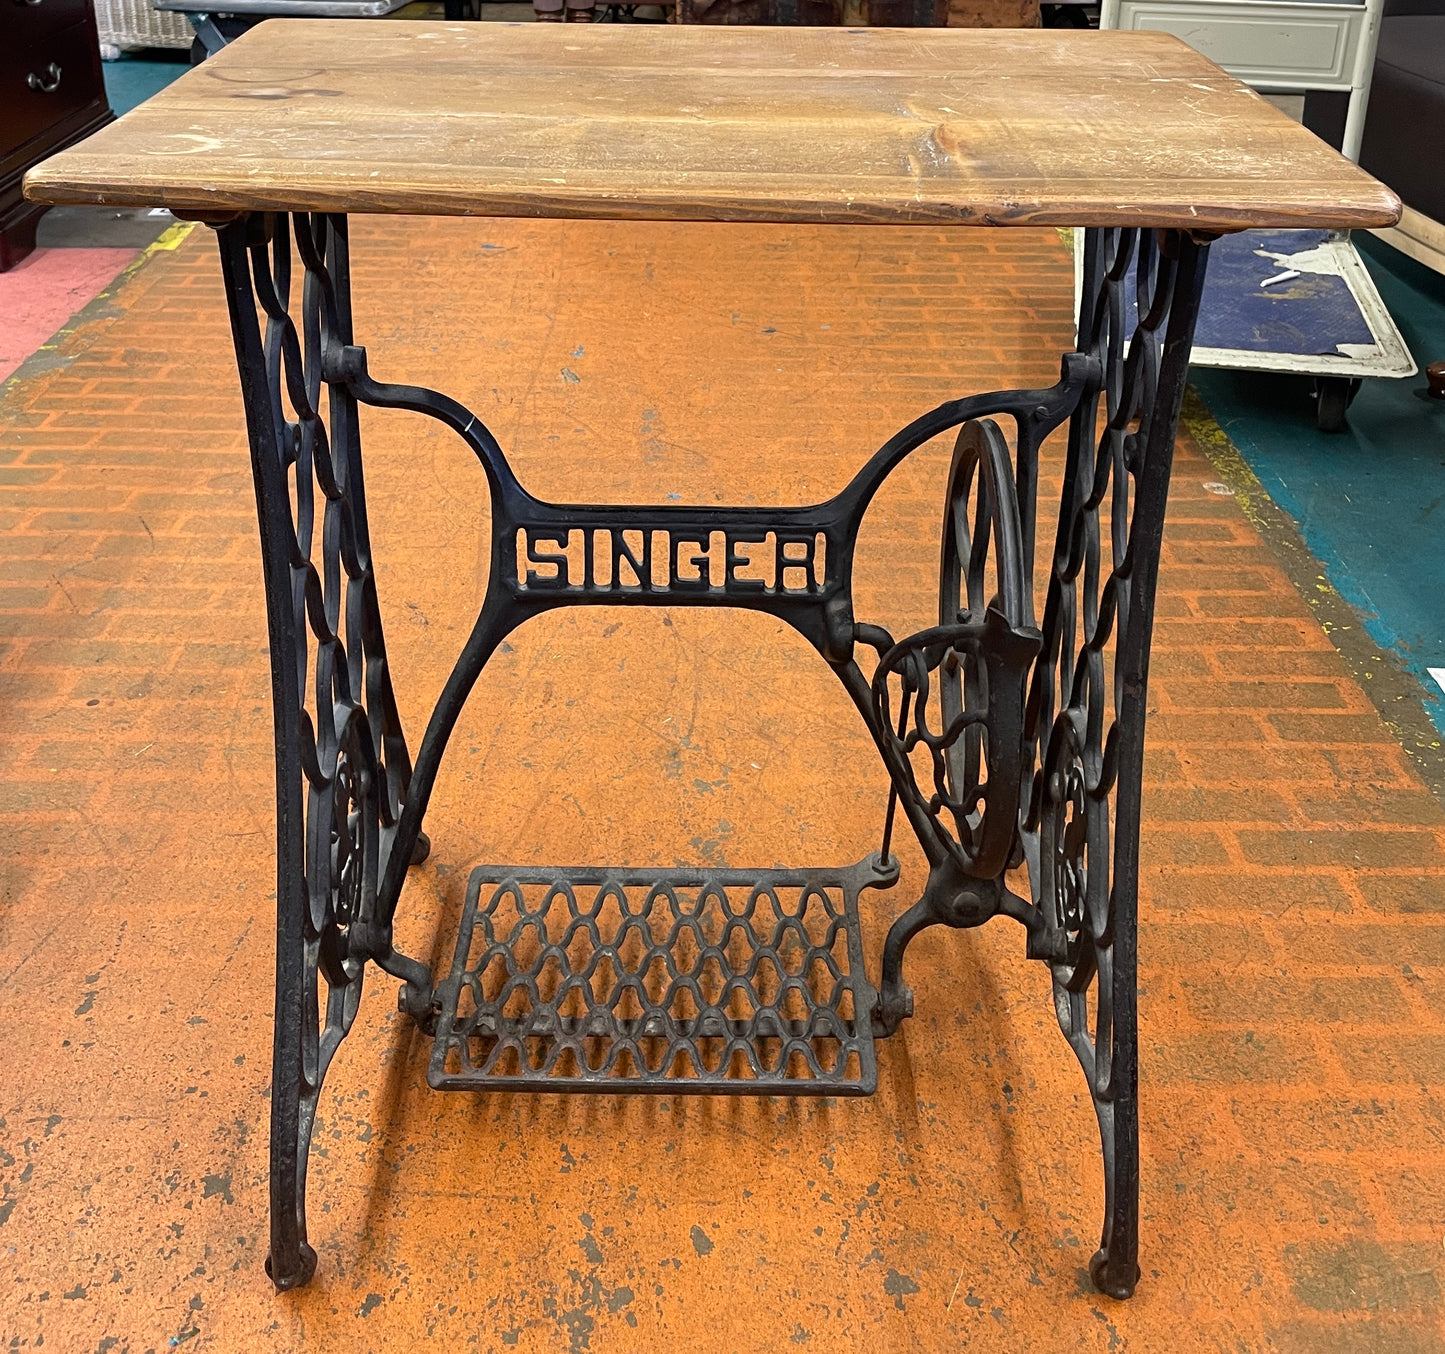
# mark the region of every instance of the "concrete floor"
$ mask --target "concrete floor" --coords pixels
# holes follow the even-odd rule
[[[806,1103],[440,1095],[425,1089],[426,1042],[395,1015],[392,981],[375,981],[324,1091],[309,1184],[317,1281],[278,1298],[264,1276],[272,881],[268,682],[247,452],[213,246],[201,228],[171,250],[156,250],[51,349],[26,360],[0,403],[4,904],[0,914],[0,1020],[8,1055],[0,1102],[0,1332],[11,1349],[101,1350],[665,1349],[1267,1351],[1283,1354],[1441,1354],[1445,1260],[1445,818],[1271,553],[1187,435],[1179,448],[1156,634],[1142,884],[1143,1282],[1131,1304],[1101,1299],[1085,1275],[1102,1205],[1097,1140],[1080,1075],[1054,1024],[1046,975],[1003,921],[975,933],[929,933],[914,948],[918,1016],[881,1049],[880,1091],[871,1101]],[[891,431],[946,395],[1051,380],[1071,331],[1071,260],[1055,233],[361,219],[354,225],[359,333],[383,378],[433,380],[486,418],[532,491],[564,500],[799,502],[825,497]],[[887,785],[855,716],[816,655],[758,616],[585,612],[527,626],[478,685],[432,804],[433,857],[410,880],[397,927],[402,948],[443,961],[472,862],[582,860],[844,863],[875,850]],[[364,415],[380,592],[404,722],[413,740],[473,616],[486,570],[484,477],[454,439],[409,414]],[[859,612],[906,631],[930,620],[946,447],[927,447],[889,482],[860,542]],[[921,877],[913,854],[898,892],[869,896],[869,956]]]

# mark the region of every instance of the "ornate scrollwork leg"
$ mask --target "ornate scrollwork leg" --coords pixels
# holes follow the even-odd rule
[[[1086,1074],[1101,1136],[1106,1198],[1101,1244],[1089,1267],[1098,1290],[1120,1299],[1131,1296],[1138,1277],[1138,1152],[1136,942],[1139,837],[1146,689],[1157,572],[1173,449],[1205,263],[1205,248],[1178,233],[1094,229],[1087,235],[1078,347],[1097,364],[1098,378],[1071,420],[1064,486],[1043,624],[1044,650],[1030,687],[1025,754],[1038,765],[1021,833],[1038,922],[1030,931],[1030,954],[1051,964],[1058,1022]],[[1137,323],[1128,300],[1130,277],[1137,300]]]
[[[329,353],[352,341],[345,218],[297,215],[241,218],[219,228],[221,254],[247,419],[260,527],[271,658],[277,789],[277,955],[271,1134],[271,1245],[266,1267],[279,1290],[302,1286],[313,1274],[317,1258],[306,1238],[305,1181],[310,1139],[321,1085],[331,1058],[356,1017],[367,958],[417,983],[431,984],[425,967],[394,952],[389,911],[378,905],[378,877],[397,841],[397,823],[411,777],[411,765],[391,686],[371,559],[355,399],[325,373]],[[298,299],[292,298],[292,235],[305,270]],[[419,834],[403,847],[413,860],[426,852]]]

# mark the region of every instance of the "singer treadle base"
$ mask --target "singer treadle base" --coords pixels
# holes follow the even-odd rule
[[[676,869],[479,867],[471,874],[453,966],[436,993],[440,1008],[428,1079],[436,1089],[627,1093],[861,1096],[876,1090],[877,1074],[871,1018],[876,995],[864,972],[858,910],[861,889],[890,887],[898,875],[872,857],[844,869]]]

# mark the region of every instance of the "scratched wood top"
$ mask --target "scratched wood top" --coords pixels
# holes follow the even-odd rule
[[[1253,226],[1379,227],[1398,218],[1396,196],[1177,39],[1159,33],[1038,30],[889,30],[275,20],[259,26],[122,119],[29,172],[26,196],[53,204],[160,205],[188,214],[244,209],[299,209],[418,214],[991,225],[1147,225],[1229,230]]]

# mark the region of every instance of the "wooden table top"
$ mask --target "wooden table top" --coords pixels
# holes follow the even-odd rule
[[[989,225],[1151,225],[1226,231],[1254,226],[1380,227],[1399,217],[1396,196],[1176,38],[1157,33],[1008,30],[769,28],[274,20],[257,27],[117,122],[29,172],[25,195],[42,203],[165,206],[185,215],[266,208],[457,215]]]

